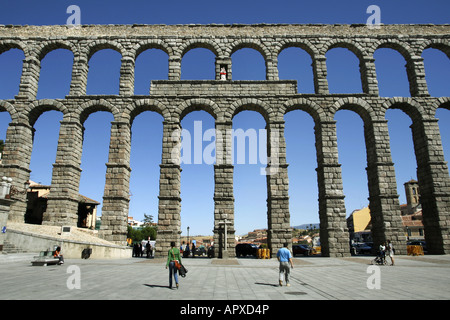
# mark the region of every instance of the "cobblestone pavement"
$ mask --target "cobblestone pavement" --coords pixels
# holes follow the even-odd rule
[[[165,268],[165,259],[133,258],[118,260],[67,259],[63,266],[31,266],[32,254],[19,254],[15,255],[0,255],[0,300],[30,300],[55,299],[76,300],[80,299],[99,300],[133,300],[137,299],[156,300],[341,300],[390,300],[394,299],[407,300],[426,299],[439,300],[450,299],[450,255],[436,256],[397,256],[395,262],[396,266],[386,266],[372,267],[370,263],[373,257],[363,256],[344,258],[300,257],[294,258],[294,268],[291,272],[291,287],[278,286],[278,263],[276,259],[262,260],[246,258],[225,260],[201,258],[182,259],[188,271],[187,277],[180,279],[180,289],[168,289],[168,272]]]

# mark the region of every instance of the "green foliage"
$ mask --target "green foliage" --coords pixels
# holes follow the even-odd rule
[[[156,238],[157,230],[156,232],[156,227],[152,226],[146,226],[139,228],[133,228],[130,226],[128,226],[127,233],[127,238],[131,238],[133,242],[140,242],[143,240],[147,240],[149,236],[151,240],[155,240]]]
[[[144,215],[143,224],[147,226],[147,225],[151,225],[155,222],[153,220],[153,215],[147,215],[145,212]]]

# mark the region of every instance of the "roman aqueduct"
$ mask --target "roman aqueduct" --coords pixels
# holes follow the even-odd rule
[[[43,225],[76,225],[77,205],[84,122],[91,113],[100,110],[109,112],[115,117],[111,127],[109,156],[106,172],[100,235],[105,239],[121,245],[125,245],[129,199],[131,124],[136,116],[146,110],[156,111],[164,117],[158,217],[158,255],[165,255],[171,241],[180,242],[180,168],[171,154],[179,141],[173,139],[173,131],[179,129],[182,118],[193,110],[205,110],[215,118],[215,129],[225,134],[216,137],[216,163],[214,167],[214,239],[223,246],[223,221],[230,221],[225,239],[231,244],[234,238],[234,212],[233,167],[229,160],[232,118],[242,110],[255,110],[265,118],[268,133],[275,133],[276,150],[268,146],[269,157],[277,160],[277,170],[271,174],[273,163],[268,164],[267,187],[268,245],[274,251],[291,238],[287,170],[284,136],[284,115],[291,110],[300,109],[311,115],[315,125],[320,233],[323,254],[327,256],[349,256],[348,235],[341,169],[338,159],[336,129],[334,114],[341,109],[354,110],[363,119],[367,154],[367,173],[373,237],[376,245],[389,238],[400,253],[406,253],[405,236],[401,221],[395,174],[392,160],[385,112],[390,108],[402,109],[412,120],[412,130],[426,239],[429,251],[436,254],[450,253],[450,181],[447,164],[444,159],[439,129],[435,113],[437,108],[450,108],[450,97],[433,98],[429,96],[421,52],[430,47],[442,50],[450,59],[450,25],[387,25],[374,30],[362,25],[99,25],[74,27],[64,26],[0,26],[0,54],[12,48],[22,49],[25,56],[18,95],[14,99],[0,100],[0,110],[8,112],[12,119],[7,132],[1,175],[13,178],[13,182],[19,189],[30,176],[29,166],[33,141],[33,125],[37,118],[46,110],[57,110],[63,113],[47,209],[43,218]],[[69,49],[74,55],[70,93],[63,99],[36,100],[41,61],[46,54],[58,48]],[[379,96],[373,53],[379,48],[393,48],[405,57],[411,97],[384,98]],[[352,51],[359,59],[363,94],[329,94],[325,53],[334,47],[343,47]],[[86,95],[88,60],[96,52],[107,47],[121,53],[120,95]],[[286,47],[299,47],[310,53],[313,64],[315,94],[298,94],[296,80],[279,80],[277,65],[278,54]],[[168,80],[153,81],[148,96],[134,95],[134,68],[137,55],[149,48],[157,48],[167,52],[169,59]],[[210,49],[216,56],[216,80],[180,80],[181,60],[185,52],[198,47]],[[247,47],[258,50],[265,59],[266,81],[232,81],[231,53]],[[25,194],[16,194],[10,209],[9,220],[23,222],[26,206]],[[223,68],[227,71],[226,80],[220,80]]]

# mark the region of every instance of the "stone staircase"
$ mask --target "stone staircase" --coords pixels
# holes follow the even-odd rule
[[[30,252],[25,249],[17,247],[13,244],[5,240],[4,243],[3,247],[2,254],[8,254],[23,253],[27,253]]]

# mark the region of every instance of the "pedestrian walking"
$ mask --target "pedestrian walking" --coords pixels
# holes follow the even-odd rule
[[[387,247],[386,249],[386,244],[384,241],[381,245],[380,243],[379,250],[380,257],[381,257],[384,262],[386,258]]]
[[[174,277],[177,289],[179,288],[178,277],[178,270],[176,266],[179,262],[181,265],[181,258],[179,249],[175,247],[175,242],[171,241],[171,248],[168,252],[168,256],[166,265],[166,269],[169,268],[169,288],[172,289],[172,277]]]
[[[136,243],[134,243],[133,248],[133,256],[136,257],[138,256],[138,244]]]
[[[149,240],[146,244],[146,255],[148,259],[150,257],[151,247],[150,242]]]
[[[386,248],[388,256],[390,257],[391,261],[391,265],[394,266],[394,249],[392,244],[390,240],[388,240],[387,243],[387,248]]]
[[[190,251],[189,247],[189,243],[187,243],[185,247],[185,250],[183,252],[183,257],[189,257]]]
[[[194,241],[192,244],[192,256],[194,259],[195,255],[196,247]]]
[[[284,247],[279,249],[277,253],[277,258],[280,264],[279,265],[279,285],[282,286],[283,284],[283,280],[285,280],[286,284],[286,286],[290,286],[289,280],[290,272],[290,268],[294,268],[293,267],[292,255],[288,248],[288,243],[284,243]]]

